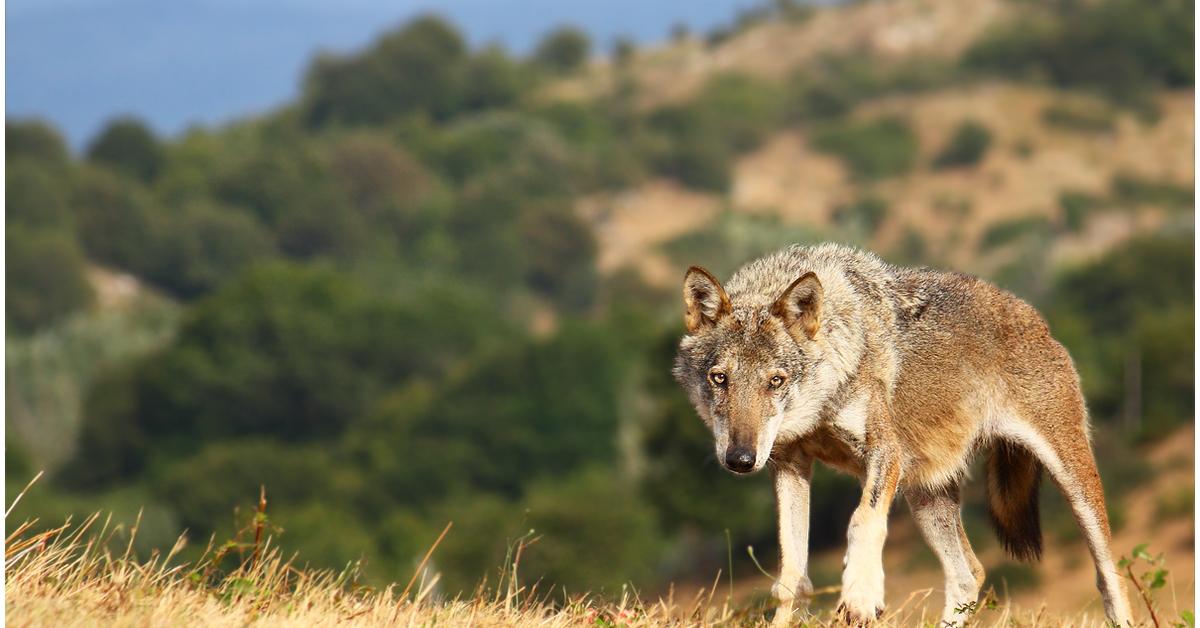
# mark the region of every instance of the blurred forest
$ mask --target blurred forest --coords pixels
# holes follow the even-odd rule
[[[448,520],[455,526],[433,559],[447,593],[470,589],[501,566],[508,544],[532,528],[541,538],[522,560],[525,579],[613,595],[627,582],[651,591],[725,566],[728,544],[773,556],[775,526],[769,478],[733,479],[715,463],[708,434],[668,374],[682,326],[677,281],[692,262],[726,275],[744,261],[788,243],[837,240],[875,249],[891,262],[951,267],[984,275],[1036,304],[1075,358],[1089,400],[1113,510],[1147,472],[1131,449],[1193,422],[1193,4],[1187,0],[975,1],[989,18],[954,46],[872,44],[879,32],[797,53],[747,52],[754,41],[811,43],[806,28],[832,34],[839,19],[872,27],[873,10],[920,11],[912,0],[887,0],[821,8],[783,1],[749,12],[726,29],[702,35],[679,29],[657,50],[619,41],[602,51],[580,30],[561,28],[525,58],[496,47],[470,48],[454,26],[433,15],[402,24],[356,54],[316,56],[296,102],[268,114],[164,139],[133,118],[116,119],[75,156],[53,128],[37,120],[7,120],[6,467],[8,499],[40,469],[48,474],[12,517],[39,517],[44,527],[100,509],[139,524],[138,552],[167,547],[186,529],[189,558],[244,524],[265,484],[278,542],[312,565],[339,568],[358,559],[369,582],[404,581]],[[838,547],[858,493],[856,482],[821,470],[814,493],[814,547]],[[765,172],[804,163],[797,187],[759,185]],[[972,534],[988,535],[976,485],[967,514]],[[1087,176],[1053,168],[1079,149]],[[986,105],[1024,99],[992,122]],[[962,116],[943,106],[969,102]]]

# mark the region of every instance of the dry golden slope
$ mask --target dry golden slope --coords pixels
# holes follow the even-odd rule
[[[579,207],[596,227],[602,272],[611,272],[625,266],[636,266],[649,283],[672,287],[680,273],[655,247],[705,225],[725,206],[741,212],[774,212],[790,223],[829,228],[832,209],[869,191],[889,201],[889,215],[871,245],[885,251],[911,227],[933,243],[943,242],[955,228],[962,233],[961,241],[944,256],[962,271],[985,272],[976,253],[978,240],[988,227],[1000,221],[1026,215],[1057,216],[1059,196],[1066,191],[1106,195],[1115,174],[1130,174],[1191,187],[1193,180],[1194,94],[1191,90],[1161,93],[1157,100],[1162,115],[1154,122],[1139,121],[1133,113],[1119,113],[1113,132],[1082,132],[1053,127],[1042,120],[1042,112],[1053,103],[1083,99],[1050,89],[1007,83],[985,83],[919,94],[895,96],[867,104],[853,114],[859,118],[898,114],[909,119],[921,147],[918,163],[911,173],[867,185],[851,178],[840,159],[811,149],[802,130],[785,130],[774,135],[761,148],[737,160],[729,197],[686,190],[671,182],[655,181],[621,193],[586,198]],[[1168,216],[1156,208],[1133,208],[1139,211],[1112,211],[1093,216],[1082,233],[1057,238],[1049,257],[1055,262],[1070,262],[1097,255],[1134,234],[1161,228]],[[992,146],[981,163],[972,168],[937,170],[928,165],[960,122],[973,119],[986,125],[993,135]],[[964,204],[970,208],[960,222],[946,213],[945,206]]]
[[[633,63],[619,71],[634,82],[643,105],[650,106],[687,99],[712,75],[732,71],[745,72],[773,80],[784,76],[793,69],[828,53],[861,53],[885,60],[917,55],[933,58],[954,58],[967,48],[987,27],[1013,13],[1015,4],[1002,0],[883,0],[816,9],[810,18],[798,21],[780,20],[754,26],[713,48],[694,38],[639,53]],[[555,86],[550,92],[551,97],[590,98],[606,93],[612,88],[619,69],[606,62],[598,62],[585,74]]]

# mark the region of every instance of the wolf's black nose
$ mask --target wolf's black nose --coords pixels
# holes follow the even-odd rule
[[[739,473],[746,473],[753,469],[755,461],[755,455],[749,448],[731,448],[727,450],[725,462],[726,466],[732,471]]]

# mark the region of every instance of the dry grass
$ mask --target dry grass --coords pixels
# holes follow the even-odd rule
[[[33,521],[19,525],[5,540],[5,592],[7,626],[393,626],[398,625],[541,626],[735,626],[764,624],[771,610],[760,605],[738,605],[725,596],[720,576],[690,599],[678,601],[673,593],[657,601],[645,601],[629,590],[618,600],[601,600],[586,595],[563,599],[522,585],[517,575],[521,554],[531,540],[520,539],[494,587],[481,586],[471,598],[440,599],[434,594],[438,577],[424,570],[425,560],[405,587],[390,585],[381,590],[360,586],[354,564],[341,572],[301,570],[271,542],[264,495],[255,514],[233,540],[220,545],[210,543],[202,558],[192,564],[176,560],[186,541],[182,537],[169,552],[139,559],[132,550],[137,524],[127,530],[95,515],[80,523],[37,532]],[[1038,609],[1024,610],[988,598],[971,624],[982,626],[1103,626],[1099,616],[1053,617]],[[915,592],[888,612],[879,624],[886,626],[935,625],[922,604],[932,590]],[[837,625],[829,612],[807,616],[804,626]],[[818,593],[836,593],[836,587]],[[436,541],[425,559],[437,549]]]

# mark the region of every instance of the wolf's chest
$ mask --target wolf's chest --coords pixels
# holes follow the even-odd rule
[[[835,424],[823,424],[799,440],[796,445],[806,455],[840,471],[859,477],[865,473],[865,446],[863,441],[856,435]]]

